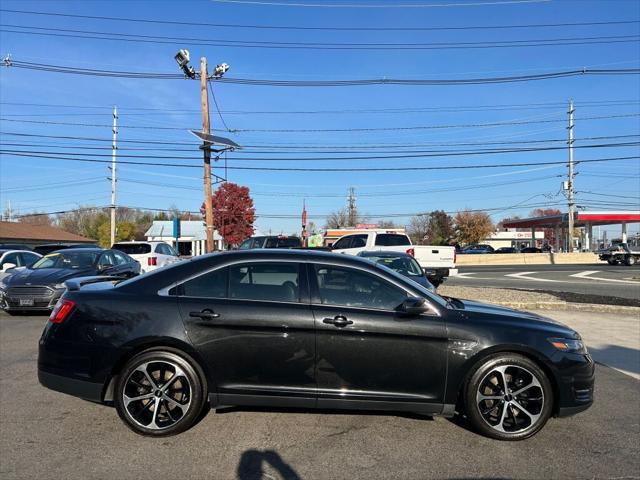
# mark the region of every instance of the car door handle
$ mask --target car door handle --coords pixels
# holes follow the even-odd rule
[[[199,312],[195,311],[189,313],[189,316],[192,317],[199,318],[203,320],[210,320],[215,319],[220,317],[220,314],[216,313],[212,310],[208,309],[203,310]]]
[[[346,326],[355,323],[352,321],[347,319],[344,315],[338,315],[332,318],[325,318],[323,319],[323,323],[327,324],[331,324],[337,327],[344,327]]]

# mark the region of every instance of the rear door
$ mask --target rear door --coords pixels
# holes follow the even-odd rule
[[[297,262],[273,261],[258,261],[234,264],[209,272],[185,282],[178,291],[180,311],[190,338],[205,360],[217,385],[219,403],[240,404],[264,403],[264,396],[271,397],[275,404],[308,407],[314,406],[316,401],[314,320],[310,308],[306,270]]]
[[[311,264],[309,270],[313,310],[317,331],[317,358],[318,405],[329,408],[352,404],[356,408],[395,408],[437,413],[441,410],[445,387],[447,340],[444,322],[440,316],[425,314],[413,317],[402,317],[395,310],[409,294],[403,288],[367,271],[351,267]]]

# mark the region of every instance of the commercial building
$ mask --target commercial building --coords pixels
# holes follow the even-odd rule
[[[84,237],[52,226],[34,225],[27,223],[2,221],[0,224],[0,244],[18,244],[30,247],[45,244],[72,243],[95,244],[96,240]]]
[[[163,241],[171,245],[183,256],[196,256],[206,253],[206,228],[203,221],[188,221],[184,220],[180,221],[180,235],[177,240],[177,246],[174,236],[173,221],[159,221],[157,219],[145,233],[148,241]],[[222,238],[217,231],[214,231],[214,243],[217,250],[222,250],[224,246]]]
[[[574,219],[574,229],[580,229],[580,236],[572,236],[573,248],[588,251],[592,251],[598,248],[593,239],[593,226],[621,224],[621,242],[627,242],[627,224],[640,222],[640,211],[609,211],[587,212],[575,212]],[[532,235],[543,228],[553,228],[555,240],[553,247],[557,251],[568,251],[568,214],[554,215],[513,220],[504,224],[506,228],[530,229]]]
[[[518,231],[515,229],[508,229],[504,231],[495,232],[488,238],[482,241],[481,243],[489,245],[496,249],[502,247],[513,247],[517,248],[541,246],[545,243],[545,233],[540,230],[535,231],[535,237],[533,237],[531,231]]]

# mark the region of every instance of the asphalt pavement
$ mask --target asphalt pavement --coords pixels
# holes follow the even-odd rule
[[[640,382],[606,366],[597,366],[596,403],[588,411],[567,419],[552,419],[536,437],[522,442],[500,442],[481,437],[455,421],[405,414],[328,411],[271,410],[231,408],[217,413],[209,412],[194,428],[178,436],[159,439],[139,437],[124,426],[113,409],[54,392],[39,386],[36,375],[37,342],[47,317],[13,316],[0,313],[0,479],[145,479],[150,478],[235,479],[321,479],[364,478],[368,479],[485,478],[638,478],[640,465]]]
[[[588,265],[531,265],[459,266],[459,275],[447,279],[447,285],[505,288],[512,288],[556,292],[568,292],[576,294],[614,297],[640,300],[640,265],[631,267],[619,265],[613,266],[606,264],[597,263]]]

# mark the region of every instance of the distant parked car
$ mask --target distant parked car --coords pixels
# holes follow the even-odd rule
[[[501,247],[497,249],[492,253],[501,254],[514,253],[518,253],[518,251],[516,248],[512,247]]]
[[[238,248],[240,250],[263,248],[298,248],[302,246],[302,242],[299,237],[293,236],[277,235],[279,236],[257,236],[248,238],[240,244]]]
[[[118,242],[111,247],[128,255],[137,261],[141,264],[142,272],[149,272],[161,267],[180,261],[178,254],[172,246],[164,242],[156,241],[131,241],[127,242]]]
[[[24,251],[25,250],[30,251],[33,249],[32,248],[24,244],[14,243],[3,243],[1,244],[0,245],[0,250],[20,250]]]
[[[542,253],[542,249],[535,247],[525,247],[520,250],[520,253]]]
[[[0,249],[0,280],[11,273],[9,272],[14,272],[16,268],[25,267],[35,263],[41,256],[41,255],[31,251],[25,250],[8,250]]]
[[[81,248],[79,249],[69,249],[53,252],[41,258],[32,265],[2,279],[0,283],[0,306],[5,310],[10,312],[14,311],[33,310],[48,311],[53,309],[57,301],[66,290],[65,281],[75,278],[93,276],[110,276],[126,278],[134,277],[140,273],[140,264],[129,256],[119,251],[111,250]]]
[[[399,273],[418,283],[434,293],[439,283],[432,283],[420,266],[416,259],[407,253],[396,252],[376,251],[362,251],[357,255],[375,262]],[[434,282],[439,280],[434,279]]]
[[[46,255],[54,251],[66,249],[77,248],[101,248],[94,244],[87,244],[65,243],[56,243],[52,244],[45,244],[39,245],[33,248],[33,250],[41,255]]]
[[[463,248],[460,253],[463,254],[488,254],[496,252],[493,247],[489,245],[483,244],[472,244]]]

